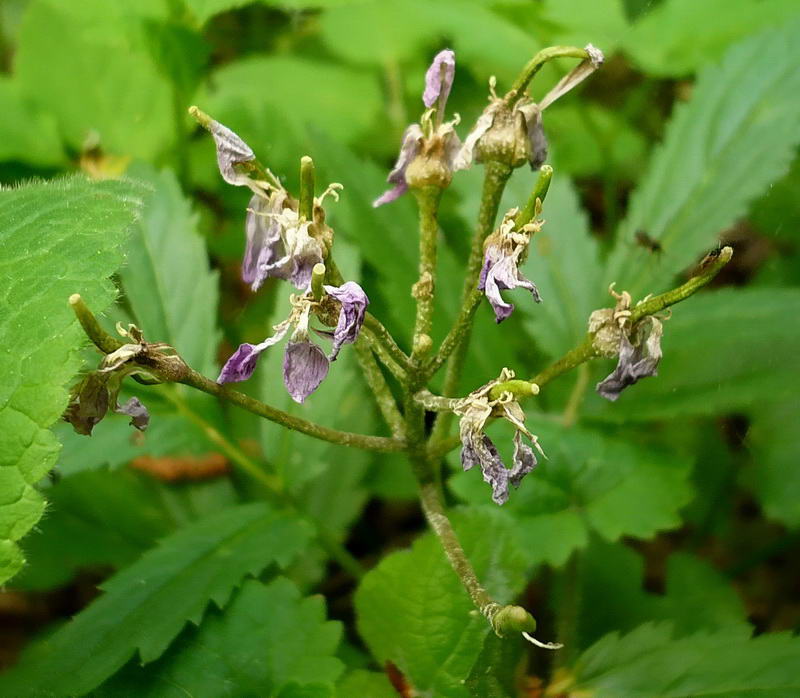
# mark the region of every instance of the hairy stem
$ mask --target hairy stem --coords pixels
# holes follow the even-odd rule
[[[404,438],[405,432],[405,423],[390,389],[378,365],[367,341],[363,338],[359,338],[355,344],[355,348],[364,377],[374,396],[378,407],[393,436],[400,439]]]
[[[434,306],[438,227],[437,212],[443,189],[436,187],[428,188],[414,190],[419,207],[420,221],[419,252],[419,279],[412,289],[412,293],[417,303],[417,308],[412,346],[412,363],[419,363],[420,358],[430,351],[432,341],[430,337]]]
[[[393,337],[380,321],[371,314],[367,312],[362,330],[373,350],[384,365],[400,380],[404,380],[411,369],[410,359],[396,343]]]

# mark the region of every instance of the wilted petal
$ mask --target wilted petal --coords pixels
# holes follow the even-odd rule
[[[500,99],[491,103],[484,111],[478,119],[475,126],[470,132],[464,142],[454,161],[453,168],[455,171],[467,169],[471,166],[475,158],[474,151],[480,138],[490,129],[494,122],[495,116],[498,110],[503,104]]]
[[[363,323],[369,300],[362,288],[355,282],[350,281],[338,287],[332,286],[324,286],[325,291],[341,303],[341,307],[333,338],[333,345],[329,360],[334,362],[342,345],[346,343],[355,343]]]
[[[526,127],[529,143],[529,162],[533,170],[538,170],[545,161],[548,154],[548,143],[543,128],[541,110],[537,105],[532,102],[519,108],[525,120]]]
[[[465,471],[471,469],[476,464],[480,465],[484,481],[492,486],[492,500],[500,506],[506,502],[509,494],[508,489],[510,471],[504,465],[494,444],[488,436],[482,433],[472,434],[465,439],[462,432],[462,446],[461,457],[462,465]]]
[[[517,431],[514,437],[513,467],[509,473],[509,480],[515,488],[519,487],[524,476],[533,470],[538,461],[532,448],[523,442],[521,437],[521,433]]]
[[[233,185],[246,185],[249,179],[247,175],[236,172],[235,165],[255,160],[255,155],[251,148],[234,132],[217,121],[210,119],[207,127],[213,137],[215,143],[218,165],[221,175],[226,182]]]
[[[520,287],[529,290],[537,303],[542,301],[535,285],[520,273],[518,267],[518,253],[505,254],[499,247],[490,246],[486,252],[478,286],[479,290],[483,291],[492,306],[498,324],[510,316],[514,309],[514,304],[506,303],[500,294],[500,290],[510,290]]]
[[[127,415],[131,417],[130,425],[135,427],[138,431],[145,431],[149,425],[150,417],[147,408],[142,404],[138,398],[132,397],[127,402],[122,405],[117,405],[115,409],[116,413]]]
[[[303,403],[308,396],[314,392],[327,375],[329,368],[329,361],[322,349],[312,342],[308,341],[294,342],[289,341],[284,357],[283,372],[285,386],[292,399],[299,403]]]
[[[433,107],[438,101],[442,109],[444,109],[453,84],[455,69],[455,53],[448,48],[439,52],[434,58],[425,76],[425,87],[422,100],[427,108]]]
[[[663,328],[661,322],[655,318],[649,317],[642,321],[637,331],[639,342],[635,347],[624,334],[620,341],[619,357],[617,365],[613,372],[605,379],[596,385],[596,389],[599,394],[610,401],[617,400],[621,392],[627,387],[634,384],[642,378],[657,375],[657,367],[662,355],[660,345]]]
[[[291,323],[287,320],[275,327],[275,333],[260,344],[255,345],[247,343],[241,344],[231,357],[227,361],[223,367],[216,382],[222,384],[233,382],[240,382],[250,378],[256,367],[258,359],[261,353],[281,340],[286,335]]]
[[[408,189],[405,177],[405,172],[408,166],[418,153],[423,134],[419,124],[411,124],[404,133],[399,155],[394,167],[387,177],[387,182],[396,185],[373,202],[373,208],[395,200]]]
[[[281,235],[280,221],[270,215],[281,212],[286,195],[280,192],[268,200],[258,194],[252,197],[249,204],[246,221],[246,230],[247,242],[242,264],[242,279],[251,285],[255,292],[269,275],[268,271],[276,261],[285,256],[285,250]]]
[[[73,387],[70,402],[63,416],[64,420],[71,423],[76,432],[83,435],[91,435],[93,427],[104,418],[108,410],[110,399],[108,385],[109,374],[98,371],[93,371],[85,376],[77,386]]]

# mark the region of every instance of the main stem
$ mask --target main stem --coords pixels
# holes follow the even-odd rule
[[[420,219],[419,258],[419,279],[413,288],[412,293],[417,302],[417,308],[412,346],[412,363],[417,365],[422,357],[432,349],[432,341],[430,337],[434,307],[438,228],[437,213],[443,190],[438,187],[428,187],[414,190],[418,202]]]

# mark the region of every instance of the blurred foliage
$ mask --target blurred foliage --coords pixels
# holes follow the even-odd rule
[[[3,664],[21,663],[0,680],[2,695],[172,695],[388,696],[404,685],[434,696],[514,696],[541,689],[604,696],[797,695],[798,641],[782,631],[800,628],[800,601],[795,584],[800,530],[798,313],[800,274],[800,88],[799,11],[794,0],[259,0],[4,0],[0,13],[0,182],[17,186],[32,178],[72,177],[0,192],[0,326],[3,366],[0,511],[5,579],[22,567],[19,538],[28,564],[3,597]],[[248,193],[219,180],[212,141],[191,122],[185,109],[194,102],[241,135],[290,189],[297,190],[300,155],[313,156],[320,182],[344,183],[341,200],[326,207],[341,269],[366,287],[373,311],[408,349],[417,269],[417,221],[413,200],[373,209],[407,123],[419,119],[422,76],[436,50],[452,47],[459,63],[450,105],[462,116],[462,137],[485,105],[490,75],[502,92],[537,49],[552,44],[589,42],[607,52],[604,68],[543,115],[556,173],[524,272],[539,285],[544,304],[515,299],[519,311],[498,329],[488,308],[480,307],[461,389],[470,391],[508,366],[530,376],[581,339],[589,312],[610,303],[606,290],[612,280],[639,298],[679,283],[720,242],[734,245],[735,259],[713,288],[676,307],[665,328],[660,376],[638,384],[610,406],[590,390],[611,367],[602,360],[556,382],[526,408],[547,456],[502,509],[493,506],[479,474],[454,467],[446,488],[464,544],[482,580],[501,600],[531,607],[545,639],[570,638],[555,660],[515,639],[498,640],[472,608],[435,539],[424,528],[407,462],[311,440],[182,389],[135,386],[154,416],[150,430],[132,437],[126,419],[108,417],[88,439],[60,427],[50,434],[82,357],[65,298],[78,290],[98,312],[118,301],[100,322],[136,322],[149,340],[169,342],[210,378],[239,342],[260,341],[285,314],[287,292],[270,282],[255,295],[238,278]],[[268,353],[245,390],[280,408],[340,429],[372,433],[384,430],[350,351],[344,350],[321,389],[303,406],[289,401],[280,380],[280,352]],[[443,204],[434,340],[440,341],[457,311],[461,276],[479,203],[482,170],[457,174]],[[225,456],[228,474],[169,482],[128,466],[140,457],[201,459],[211,453]],[[309,531],[319,525],[370,569],[358,585]],[[292,502],[246,503],[266,494],[241,463],[253,463],[277,476]],[[524,202],[535,178],[525,167],[511,178],[501,211]],[[537,99],[568,69],[566,62],[545,66],[530,89]],[[659,242],[658,251],[637,244],[640,231]]]

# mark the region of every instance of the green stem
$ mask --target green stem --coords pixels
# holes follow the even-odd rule
[[[313,160],[308,156],[303,156],[301,160],[300,175],[299,216],[307,221],[313,220],[314,195],[315,183],[315,170]]]
[[[322,298],[324,290],[323,287],[326,270],[325,265],[317,262],[312,269],[311,283],[310,284],[312,296],[315,301],[319,302]]]
[[[403,381],[411,370],[411,363],[409,358],[396,343],[389,331],[371,314],[367,312],[362,331],[378,357],[399,380]]]
[[[494,161],[486,164],[484,181],[477,227],[473,240],[467,264],[467,271],[462,292],[462,307],[453,329],[445,340],[436,357],[426,369],[426,375],[432,375],[450,354],[450,360],[445,373],[442,394],[448,397],[454,395],[458,387],[466,356],[474,315],[482,296],[477,290],[478,279],[483,262],[483,244],[486,238],[493,230],[503,192],[513,170],[507,165]],[[452,421],[452,413],[441,413],[437,418],[432,434],[432,441],[441,441],[448,432]]]
[[[511,89],[504,99],[510,105],[514,104],[520,97],[532,79],[545,63],[555,58],[564,57],[570,57],[584,59],[589,58],[589,55],[585,49],[571,46],[553,46],[541,50],[526,64],[513,84]]]
[[[389,427],[394,437],[403,440],[405,433],[405,423],[390,389],[374,357],[371,349],[366,339],[361,336],[355,344],[355,348],[365,380],[372,392],[384,420]]]
[[[579,409],[585,395],[586,390],[589,384],[590,372],[588,366],[584,363],[577,367],[578,372],[575,383],[569,397],[562,416],[562,422],[565,427],[570,427],[574,425],[577,419]]]
[[[364,574],[364,569],[358,560],[338,541],[330,534],[323,524],[303,511],[300,504],[285,488],[282,479],[273,473],[267,473],[240,449],[186,403],[182,396],[174,389],[164,391],[165,397],[174,404],[177,410],[201,429],[209,440],[217,446],[227,456],[229,460],[263,485],[276,502],[284,506],[288,505],[298,514],[309,519],[314,526],[317,539],[328,555],[355,579],[360,579]]]
[[[412,293],[417,302],[417,308],[412,346],[412,363],[418,363],[421,357],[430,350],[432,341],[430,337],[434,305],[438,228],[437,213],[443,190],[437,186],[414,190],[419,207],[420,221],[419,250],[419,281],[414,285]]]
[[[106,354],[112,353],[123,346],[123,342],[107,333],[99,324],[95,316],[85,303],[79,294],[72,294],[69,298],[69,303],[85,333],[97,347],[101,351]]]

